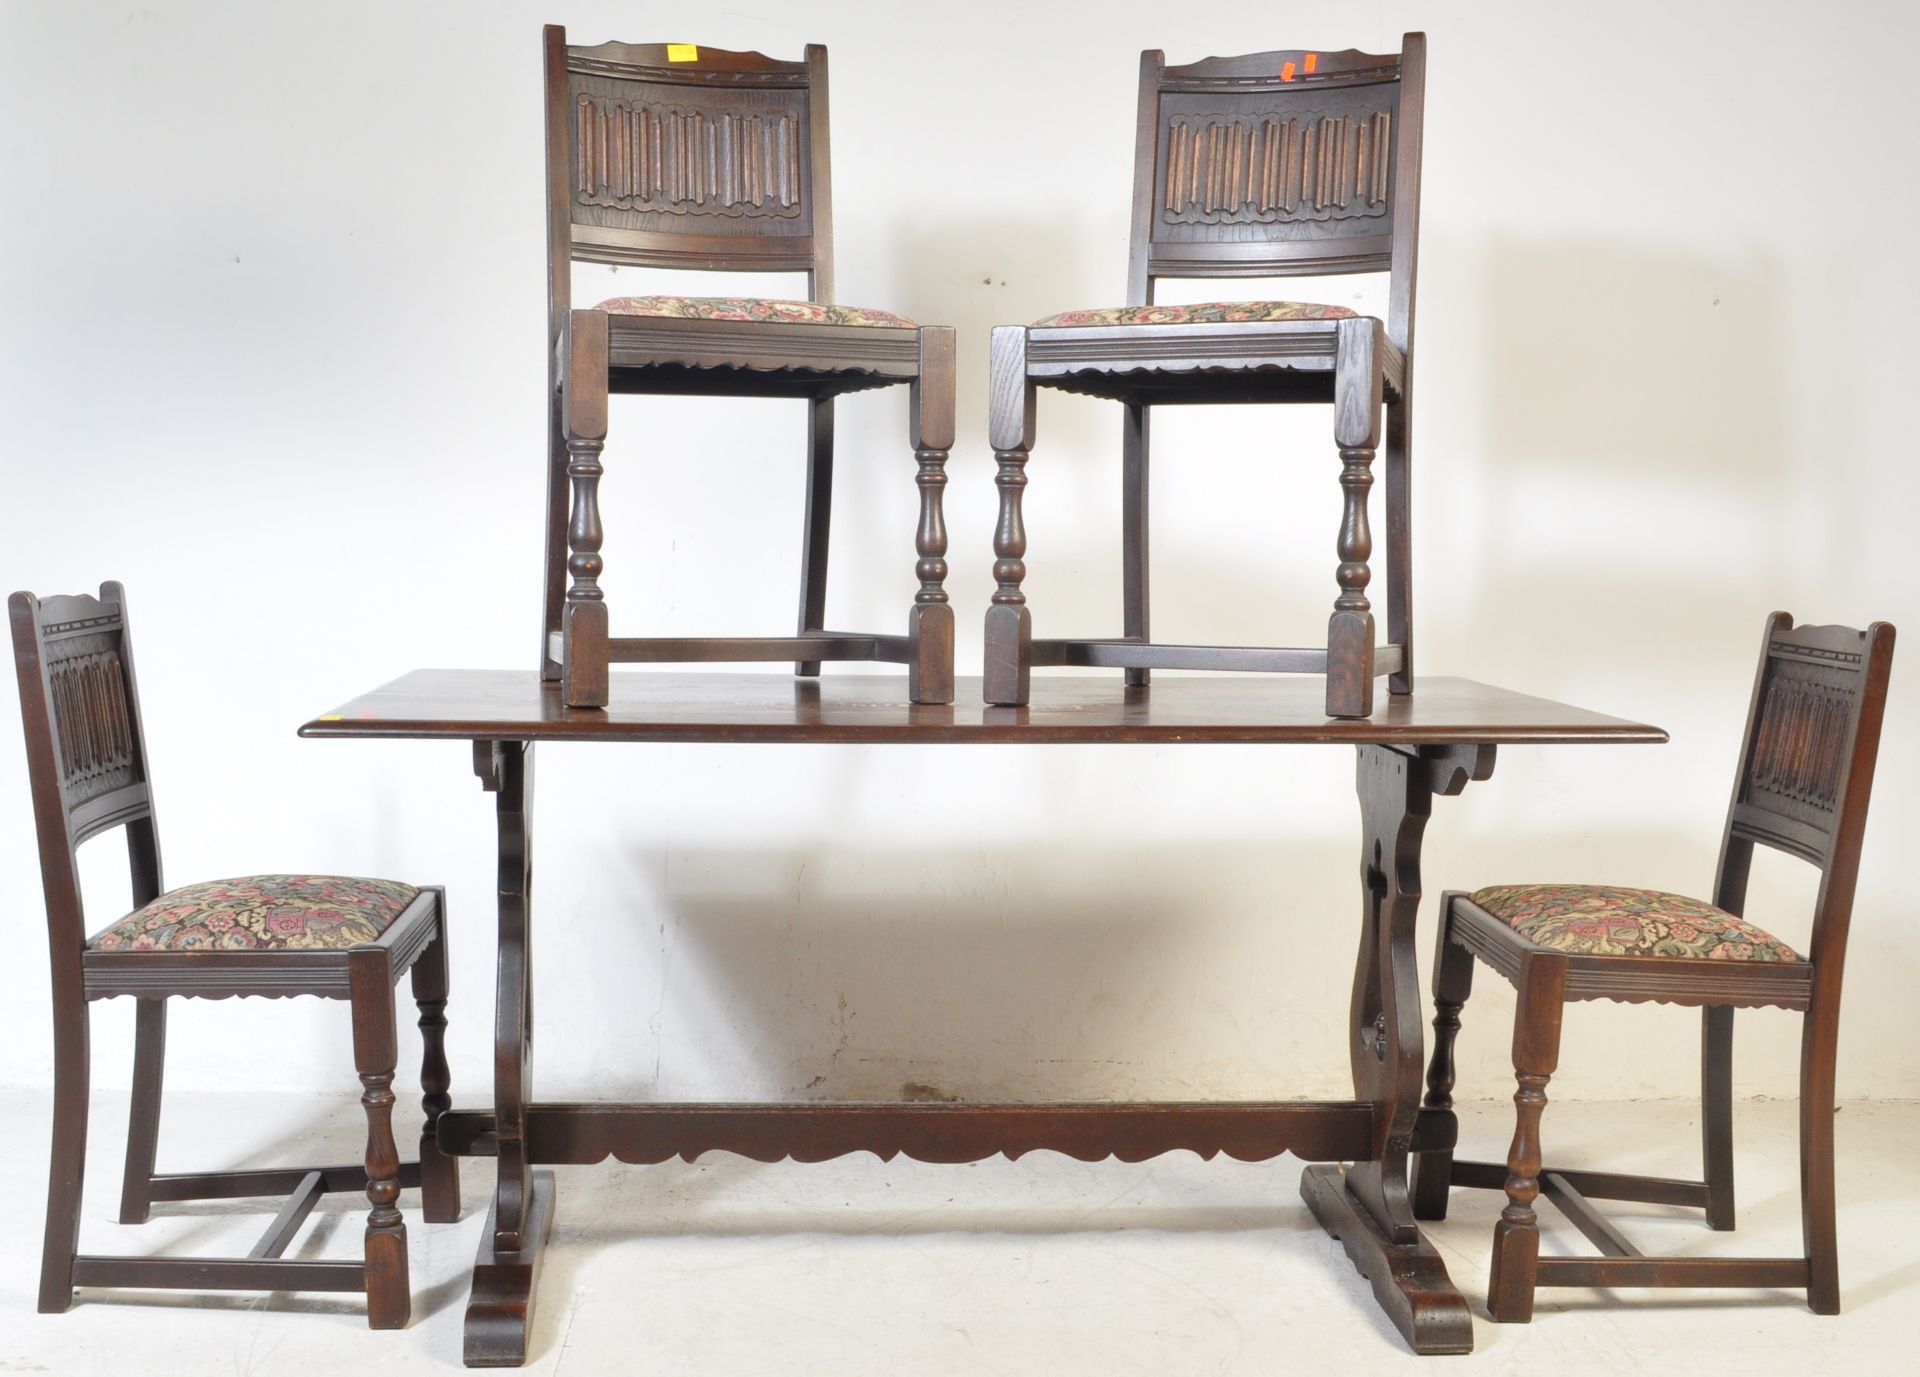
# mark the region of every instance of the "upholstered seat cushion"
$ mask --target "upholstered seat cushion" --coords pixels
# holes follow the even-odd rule
[[[1034,328],[1196,324],[1332,320],[1356,317],[1356,311],[1339,306],[1287,301],[1250,301],[1246,302],[1214,302],[1183,305],[1141,305],[1066,311],[1034,322]]]
[[[1537,945],[1574,955],[1645,956],[1767,962],[1797,962],[1802,959],[1787,945],[1751,923],[1707,903],[1668,892],[1597,885],[1546,884],[1487,887],[1469,895],[1470,901]]]
[[[915,322],[887,311],[834,304],[744,297],[693,297],[658,295],[613,298],[600,303],[596,309],[610,314],[708,320],[745,321],[915,329]]]
[[[415,887],[387,880],[319,875],[262,875],[206,882],[171,890],[95,936],[88,945],[99,951],[263,950],[343,950],[377,940],[420,892]]]

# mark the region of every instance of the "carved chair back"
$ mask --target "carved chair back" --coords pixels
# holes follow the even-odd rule
[[[1389,336],[1403,352],[1411,349],[1425,60],[1425,35],[1409,33],[1400,53],[1278,51],[1168,66],[1160,50],[1142,54],[1128,304],[1152,304],[1155,279],[1343,274],[1390,272]]]
[[[799,62],[688,44],[569,46],[561,25],[544,29],[548,281],[549,441],[545,609],[541,656],[544,676],[557,679],[561,666],[553,649],[567,577],[568,477],[560,393],[563,341],[572,308],[573,261],[686,270],[806,273],[808,300],[833,301],[826,49],[810,44]]]
[[[1733,913],[1743,912],[1754,844],[1766,845],[1809,862],[1822,872],[1809,952],[1816,969],[1816,998],[1824,976],[1837,994],[1889,679],[1895,628],[1879,621],[1863,631],[1837,626],[1793,626],[1790,614],[1776,612],[1768,621],[1722,847],[1714,902]]]
[[[98,596],[76,595],[37,599],[25,591],[12,594],[9,605],[28,766],[50,931],[56,989],[80,990],[80,960],[87,938],[76,853],[84,841],[117,827],[126,827],[134,906],[142,906],[160,895],[163,885],[141,720],[121,584],[103,583]]]
[[[832,268],[829,195],[826,49],[812,44],[798,63],[688,44],[568,46],[561,26],[545,28],[546,144],[551,326],[555,343],[571,308],[570,263],[576,261],[681,269],[805,272],[810,300],[831,300]]]

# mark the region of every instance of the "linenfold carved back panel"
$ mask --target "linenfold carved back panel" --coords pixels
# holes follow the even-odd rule
[[[60,753],[61,769],[69,805],[78,805],[136,781],[136,762],[122,666],[118,653],[104,635],[87,639],[99,642],[98,648],[80,651],[49,665],[49,678]]]
[[[1402,190],[1396,183],[1398,142],[1402,138],[1400,60],[1350,52],[1333,53],[1279,52],[1205,61],[1142,75],[1153,84],[1155,138],[1151,204],[1146,217],[1151,274],[1189,276],[1386,270],[1390,267],[1394,213]]]
[[[569,159],[567,183],[574,259],[678,267],[682,260],[725,258],[727,268],[805,268],[812,251],[814,202],[808,64],[779,62],[755,54],[707,53],[726,62],[667,60],[680,47],[609,44],[596,48],[567,48]]]
[[[38,638],[48,693],[47,708],[62,799],[75,842],[146,812],[148,807],[138,719],[125,657],[125,629],[121,605],[82,595],[47,598],[40,607]]]
[[[1754,731],[1736,804],[1737,830],[1753,838],[1817,861],[1835,827],[1865,681],[1864,640],[1857,646],[1838,641],[1830,628],[1802,628],[1771,640]]]
[[[712,112],[684,105],[633,103],[615,96],[581,92],[575,97],[575,205],[683,215],[800,216],[800,138],[798,121],[789,113],[735,115],[728,111]]]

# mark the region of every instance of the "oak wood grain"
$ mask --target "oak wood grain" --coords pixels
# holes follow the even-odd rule
[[[606,709],[568,709],[558,690],[532,671],[421,668],[351,700],[301,726],[301,736],[538,740],[849,742],[917,744],[1212,743],[1378,743],[1405,747],[1529,743],[1659,743],[1667,738],[1659,728],[1460,678],[1425,677],[1417,694],[1390,697],[1369,719],[1328,719],[1322,684],[1309,678],[1161,678],[1149,689],[1130,689],[1109,677],[1035,675],[1028,707],[1000,708],[981,704],[979,679],[959,679],[953,706],[905,703],[897,675],[830,675],[797,681],[784,675],[637,671],[614,676]]]

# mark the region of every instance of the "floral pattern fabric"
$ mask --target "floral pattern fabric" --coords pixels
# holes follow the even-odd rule
[[[737,297],[692,297],[658,295],[614,298],[600,303],[596,309],[610,314],[688,319],[743,321],[914,329],[916,322],[882,310],[816,302]]]
[[[342,950],[377,940],[420,892],[415,887],[387,880],[317,875],[264,875],[206,882],[169,891],[94,937],[89,947],[99,951],[288,950]]]
[[[1538,945],[1569,954],[1672,957],[1781,963],[1802,960],[1790,947],[1758,927],[1710,904],[1668,892],[1607,886],[1563,885],[1490,886],[1471,894],[1470,901]]]
[[[1249,302],[1215,302],[1184,305],[1143,305],[1067,311],[1034,322],[1034,328],[1196,324],[1330,320],[1357,317],[1356,311],[1340,306],[1288,301],[1253,301]]]

